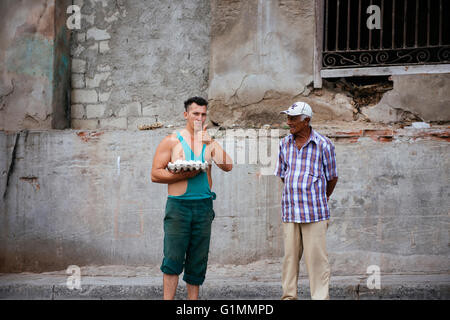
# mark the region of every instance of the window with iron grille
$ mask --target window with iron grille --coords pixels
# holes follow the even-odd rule
[[[322,77],[335,77],[341,75],[350,76],[349,69],[355,70],[357,75],[371,74],[366,69],[371,69],[373,75],[394,74],[397,66],[409,66],[405,70],[417,68],[423,72],[425,66],[434,65],[434,68],[427,68],[433,72],[449,72],[450,56],[450,0],[316,0],[316,73]]]

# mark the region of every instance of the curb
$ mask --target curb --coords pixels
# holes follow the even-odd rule
[[[133,277],[83,277],[80,289],[69,289],[66,284],[67,277],[63,276],[45,275],[40,274],[12,275],[0,275],[0,299],[13,300],[106,300],[110,299],[119,300],[160,300],[162,296],[162,277],[147,277],[143,276]],[[450,275],[429,275],[409,276],[384,276],[380,289],[368,289],[364,279],[356,277],[332,277],[330,283],[330,299],[335,300],[444,300],[450,299]],[[207,280],[200,290],[200,300],[279,300],[282,292],[280,281],[241,281],[234,279],[228,280],[211,278]],[[299,279],[299,299],[310,299],[308,279]],[[186,299],[186,287],[183,281],[179,282],[176,299]]]

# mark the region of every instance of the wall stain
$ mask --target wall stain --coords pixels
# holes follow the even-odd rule
[[[102,131],[98,132],[94,132],[82,131],[77,133],[77,136],[81,138],[84,142],[97,141],[99,140],[99,136],[100,136],[105,133]]]
[[[32,176],[30,177],[22,177],[18,178],[22,181],[23,181],[27,182],[31,184],[35,190],[35,191],[39,191],[40,190],[40,186],[38,182],[38,177]]]
[[[53,67],[54,45],[53,41],[42,37],[38,35],[24,35],[14,41],[14,45],[10,46],[6,53],[6,65],[9,72],[37,77],[42,77],[47,78],[51,83],[53,80]]]

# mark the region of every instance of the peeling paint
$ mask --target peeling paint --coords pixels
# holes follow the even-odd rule
[[[35,190],[35,191],[39,191],[40,190],[40,186],[38,182],[38,177],[31,176],[33,177],[22,177],[18,178],[22,181],[23,181],[27,182],[31,184]]]
[[[16,39],[13,46],[9,47],[6,53],[6,61],[7,71],[18,74],[23,74],[35,77],[42,77],[47,78],[49,82],[53,81],[53,63],[54,45],[53,41],[35,34],[36,35],[23,35],[23,37]]]
[[[82,131],[77,133],[77,136],[81,138],[84,142],[97,141],[100,139],[98,137],[105,133],[103,131],[97,132],[96,131],[92,132],[84,131]]]

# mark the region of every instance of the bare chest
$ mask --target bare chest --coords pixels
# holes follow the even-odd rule
[[[171,162],[175,162],[177,160],[186,160],[186,156],[185,151],[181,142],[177,142],[174,146],[171,151]],[[196,146],[195,143],[192,147],[192,149],[190,145],[187,151],[191,152],[191,150],[192,150],[195,156],[199,156],[202,154],[203,146],[201,145]],[[207,145],[204,152],[205,161],[209,161],[211,158],[211,154],[210,149]]]

